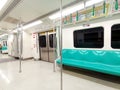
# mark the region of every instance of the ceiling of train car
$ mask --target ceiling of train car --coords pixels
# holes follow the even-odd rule
[[[27,23],[34,20],[39,17],[42,16],[43,16],[49,13],[58,9],[59,9],[60,5],[60,0],[18,0],[21,1],[14,9],[10,11],[11,12],[7,14],[0,22],[0,27],[4,29],[4,30],[11,29],[16,27],[16,24],[18,24],[20,17],[22,21],[22,23]],[[63,6],[66,6],[73,3],[74,5],[74,2],[83,1],[85,0],[63,0]],[[14,0],[8,0],[7,4],[5,6],[0,13],[0,17],[5,11],[7,7],[8,9],[8,5],[9,6],[11,2],[16,1]],[[45,24],[50,25],[51,23],[51,21],[47,19],[43,19],[44,25],[43,23],[43,27]]]
[[[7,2],[4,7],[0,10],[0,17],[8,7],[13,1],[14,0],[7,0]],[[4,33],[3,29],[4,30],[6,30],[7,29],[6,24],[2,24],[2,22],[0,22],[0,35]]]
[[[54,10],[58,9],[60,5],[58,4],[60,4],[59,0],[25,0],[19,4],[9,15],[9,16],[14,17],[18,19],[20,17],[21,17],[23,21],[27,22],[32,20],[35,19],[35,18],[43,15]],[[74,0],[62,0],[64,1],[64,5],[69,4],[71,2],[76,1]],[[49,3],[52,2],[54,3]]]
[[[36,18],[46,14],[59,8],[60,4],[59,0],[23,0],[19,3],[20,4],[16,6],[6,17],[2,20],[1,25],[2,26],[5,28],[10,28],[15,27],[17,23],[18,23],[20,18],[21,18],[22,22],[23,22],[25,23],[35,19]],[[63,5],[66,5],[74,1],[77,1],[75,0],[63,0]],[[49,3],[52,2],[54,3]]]
[[[14,0],[7,0],[6,4],[5,5],[0,11],[0,17],[3,13],[12,2]]]

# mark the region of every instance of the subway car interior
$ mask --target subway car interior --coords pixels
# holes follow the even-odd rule
[[[0,90],[120,90],[120,0],[0,0]]]

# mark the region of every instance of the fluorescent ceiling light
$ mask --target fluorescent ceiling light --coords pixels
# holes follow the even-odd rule
[[[84,9],[84,3],[80,3],[78,4],[73,6],[69,8],[63,10],[62,12],[62,16],[66,16],[79,10]],[[97,3],[99,3],[105,0],[90,0],[86,2],[86,7],[93,5]],[[60,18],[60,12],[58,12],[54,14],[49,16],[49,17],[51,20],[55,19]]]
[[[40,20],[33,22],[24,26],[23,25],[23,29],[28,29],[28,28],[41,24],[42,23],[44,23]]]
[[[0,0],[0,10],[3,8],[7,1],[8,0]]]
[[[12,33],[17,33],[17,29],[16,29],[12,31],[14,32]]]
[[[0,37],[2,37],[7,35],[9,34],[4,34],[0,35]]]
[[[16,34],[18,29],[22,30],[23,29],[24,30],[32,27],[40,24],[42,23],[44,23],[40,20],[33,22],[29,24],[25,25],[21,28],[16,28],[14,31],[13,29],[14,34],[15,32]]]
[[[86,7],[91,6],[97,3],[99,3],[105,0],[90,0],[86,2]]]
[[[84,3],[80,3],[80,4],[75,5],[69,8],[64,9],[62,12],[62,16],[66,16],[70,14],[75,12],[84,8]],[[58,12],[54,14],[48,17],[52,20],[58,18],[60,18],[60,12]]]

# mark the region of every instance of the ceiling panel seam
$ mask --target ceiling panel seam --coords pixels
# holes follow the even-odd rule
[[[14,8],[18,5],[20,1],[23,1],[21,0],[14,0],[4,12],[0,17],[0,21],[2,21]]]

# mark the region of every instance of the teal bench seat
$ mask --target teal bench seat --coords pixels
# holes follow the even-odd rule
[[[62,52],[62,64],[65,65],[74,67],[86,69],[95,71],[104,73],[113,75],[120,76],[120,51],[100,50],[81,50],[67,49],[63,49]],[[60,64],[60,59],[57,59],[57,64]]]
[[[5,50],[7,50],[7,48],[8,47],[4,46],[2,48],[3,52]]]

